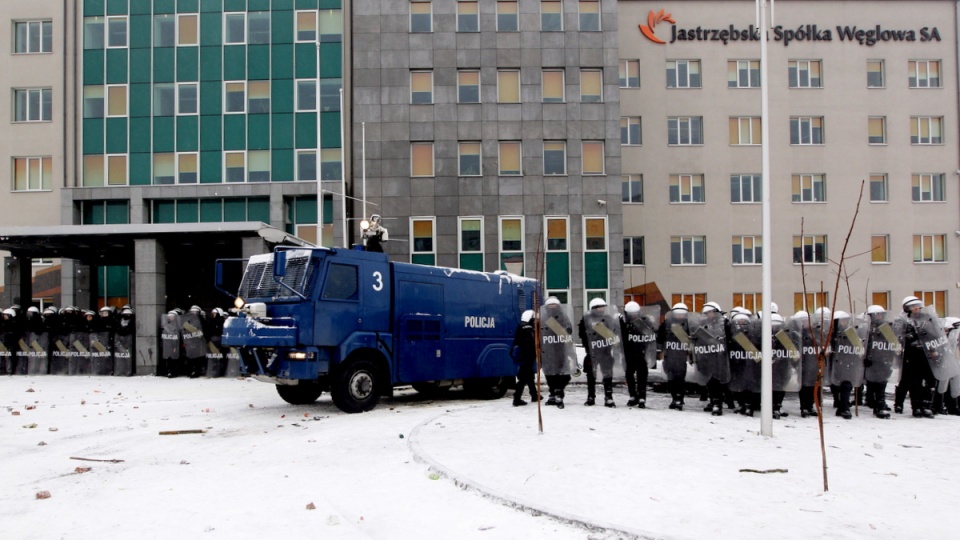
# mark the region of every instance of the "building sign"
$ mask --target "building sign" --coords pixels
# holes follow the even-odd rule
[[[837,41],[854,43],[865,46],[872,46],[878,43],[895,42],[941,42],[941,36],[937,27],[926,26],[919,28],[886,28],[879,24],[869,28],[863,28],[856,25],[837,25],[833,28],[820,26],[816,24],[802,24],[795,27],[774,26],[767,34],[767,40],[781,42],[786,47],[792,42],[828,42]],[[720,28],[705,28],[701,26],[680,29],[671,14],[661,10],[657,12],[651,10],[648,15],[647,25],[639,25],[640,32],[649,40],[658,44],[665,44],[678,42],[707,41],[722,42],[725,46],[731,42],[752,41],[760,41],[760,30],[754,24],[744,27],[739,27],[733,24]],[[672,24],[668,32],[661,24],[658,34],[657,24],[667,22]],[[664,40],[669,32],[669,41]]]

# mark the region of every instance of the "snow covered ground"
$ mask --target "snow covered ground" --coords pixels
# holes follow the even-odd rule
[[[326,394],[313,406],[291,406],[281,401],[271,386],[249,380],[67,377],[2,377],[0,388],[0,538],[121,538],[252,538],[493,539],[650,537],[655,538],[907,538],[933,535],[948,537],[960,526],[957,452],[960,417],[912,418],[909,413],[884,421],[866,414],[847,422],[832,415],[825,419],[830,491],[824,494],[816,420],[798,418],[796,400],[786,402],[790,417],[774,422],[774,438],[759,436],[760,419],[730,414],[715,418],[701,411],[697,399],[688,397],[685,412],[667,410],[668,396],[650,393],[646,410],[625,408],[626,396],[617,394],[618,408],[583,407],[584,389],[575,385],[568,393],[566,410],[543,407],[543,434],[538,433],[536,406],[512,407],[509,399],[487,402],[462,399],[427,400],[408,390],[382,402],[373,412],[349,416],[337,411]],[[160,435],[160,431],[205,430],[201,433]],[[741,470],[786,470],[763,474]],[[120,462],[80,461],[74,457]]]

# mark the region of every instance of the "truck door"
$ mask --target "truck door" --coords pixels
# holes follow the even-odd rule
[[[442,285],[409,281],[400,281],[396,288],[398,322],[397,335],[397,382],[413,382],[429,380],[438,380],[446,378],[445,368],[446,360],[443,347],[442,300],[443,290]]]
[[[355,264],[330,261],[327,267],[317,304],[315,335],[317,346],[338,346],[343,340],[357,329],[361,316],[358,268]]]

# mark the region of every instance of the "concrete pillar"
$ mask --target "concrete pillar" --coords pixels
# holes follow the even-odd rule
[[[74,305],[82,309],[94,309],[95,296],[96,267],[77,263],[74,266]]]
[[[76,279],[76,271],[77,261],[71,259],[63,258],[61,262],[61,308],[68,306],[76,305],[75,297]]]
[[[242,258],[248,258],[251,256],[270,252],[268,244],[266,241],[259,237],[244,237],[242,240]]]
[[[156,239],[139,239],[135,241],[134,289],[136,293],[134,308],[136,316],[136,346],[135,373],[140,374],[154,374],[159,358],[159,322],[166,309],[166,275],[165,271],[166,259],[163,247]]]
[[[14,304],[19,304],[24,311],[28,308],[32,300],[32,257],[23,257],[9,256],[4,258],[4,292],[0,301],[4,309]]]

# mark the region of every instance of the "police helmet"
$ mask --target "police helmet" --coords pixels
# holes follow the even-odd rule
[[[689,311],[687,306],[685,303],[679,302],[673,305],[671,309],[673,311]]]
[[[11,308],[7,308],[2,311],[2,315],[7,315],[11,317],[15,317],[16,315],[16,311]]]
[[[133,310],[130,308],[125,308],[121,310],[120,314],[123,315],[131,315],[133,314]]]
[[[546,299],[544,305],[560,305],[560,302],[557,297],[553,296],[551,296]]]
[[[198,305],[193,305],[189,308],[189,312],[193,312],[198,313],[202,310],[201,309]]]
[[[771,313],[771,323],[782,324],[784,323],[784,319],[780,314],[776,313]]]
[[[40,313],[40,309],[35,306],[32,306],[27,309],[28,314],[29,313]]]
[[[606,306],[607,304],[605,300],[601,298],[595,298],[590,301],[589,305],[589,309],[593,309]]]
[[[850,318],[850,314],[846,312],[841,310],[837,310],[833,315],[833,319],[835,320],[844,319],[848,319]]]
[[[805,318],[803,319],[809,318],[809,314],[805,311],[800,310],[796,312],[793,316],[794,319],[803,318]]]
[[[903,299],[902,306],[904,311],[908,312],[915,306],[923,308],[923,303],[918,297],[914,296],[908,296]]]
[[[736,323],[747,322],[749,321],[750,317],[747,313],[737,312],[732,318],[731,320]]]
[[[529,322],[533,319],[534,314],[533,310],[526,310],[522,313],[521,317],[521,321],[524,322]]]
[[[878,305],[871,305],[867,308],[866,313],[871,315],[874,314],[880,314],[885,313],[886,310],[882,307]]]
[[[49,306],[43,310],[43,315],[53,315],[58,313],[57,307],[53,306]]]
[[[770,306],[771,308],[771,313],[779,313],[779,309],[778,305],[774,302],[771,302]]]
[[[706,313],[714,311],[716,312],[723,313],[718,303],[710,301],[704,304],[702,309],[702,313]]]
[[[624,309],[628,313],[636,313],[640,311],[640,305],[636,302],[635,301],[631,301],[626,304]]]

